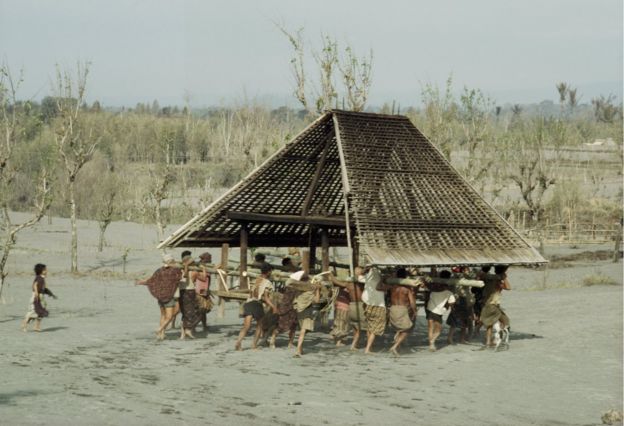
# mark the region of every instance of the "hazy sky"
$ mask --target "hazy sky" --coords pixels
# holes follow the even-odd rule
[[[24,68],[23,97],[41,97],[49,92],[55,64],[71,66],[79,59],[93,62],[88,91],[90,100],[98,99],[106,105],[133,105],[138,102],[182,103],[184,93],[189,92],[193,105],[210,105],[231,102],[246,96],[295,105],[292,95],[293,82],[289,66],[292,51],[287,41],[274,25],[275,20],[293,30],[304,26],[308,46],[318,46],[321,32],[334,36],[341,44],[350,43],[357,52],[374,51],[373,85],[370,102],[377,104],[394,99],[404,104],[418,105],[422,83],[442,84],[451,72],[459,88],[465,85],[482,89],[501,102],[537,102],[546,98],[556,98],[555,83],[563,80],[578,86],[584,103],[598,93],[614,92],[620,97],[622,89],[623,35],[622,0],[455,0],[387,0],[382,2],[365,0],[222,0],[105,0],[0,0],[0,56],[15,70]],[[308,60],[308,75],[315,71],[313,63]]]

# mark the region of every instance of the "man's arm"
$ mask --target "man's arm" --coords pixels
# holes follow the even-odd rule
[[[263,300],[266,304],[270,306],[270,307],[274,313],[277,313],[277,307],[273,304],[271,299],[269,296],[269,292],[265,290],[263,296]]]
[[[509,281],[507,277],[505,277],[501,282],[501,289],[506,290],[511,290],[511,287]]]
[[[413,292],[411,290],[409,291],[408,292],[408,299],[411,307],[414,313],[416,313],[417,309],[415,297]]]
[[[329,278],[332,283],[336,286],[340,287],[345,288],[350,291],[353,291],[354,287],[354,283],[347,281],[342,281],[337,279],[333,274],[328,274]]]

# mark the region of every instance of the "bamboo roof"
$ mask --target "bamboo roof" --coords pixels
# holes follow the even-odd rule
[[[349,207],[350,226],[360,249],[374,265],[530,264],[546,262],[457,172],[431,142],[404,116],[347,112],[334,109],[321,116],[249,175],[165,240],[159,247],[239,245],[240,226],[247,226],[250,247],[308,246],[311,238],[322,228],[328,230],[330,245],[347,246],[344,194]]]

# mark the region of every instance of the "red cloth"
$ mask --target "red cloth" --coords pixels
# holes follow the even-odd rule
[[[146,284],[150,293],[160,302],[165,303],[172,299],[177,288],[178,284],[182,277],[182,273],[181,269],[174,267],[161,267],[147,280]]]

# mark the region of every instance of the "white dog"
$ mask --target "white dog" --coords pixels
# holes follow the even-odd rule
[[[509,349],[509,327],[504,325],[498,320],[493,326],[492,332],[493,334],[493,340],[495,345],[494,350],[497,351],[505,349]],[[502,343],[503,347],[501,349],[500,347]]]

